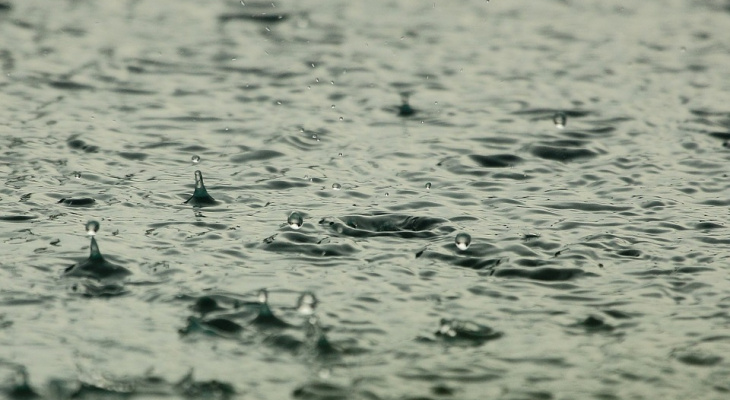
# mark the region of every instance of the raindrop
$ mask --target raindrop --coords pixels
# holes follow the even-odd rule
[[[319,139],[317,134],[312,134],[312,139],[317,140],[315,141],[320,141],[320,139]]]
[[[425,188],[428,190],[430,190],[432,185],[431,182],[427,182],[425,185]]]
[[[242,6],[245,6],[246,5],[243,0],[240,1],[240,2]]]
[[[99,230],[100,226],[99,222],[98,222],[94,220],[90,220],[85,224],[85,228],[87,235],[92,236],[94,236],[97,232]]]
[[[566,114],[562,112],[557,112],[553,117],[553,121],[557,129],[564,129],[567,123],[567,118]]]
[[[469,234],[465,233],[461,233],[457,234],[455,238],[455,243],[458,249],[463,251],[467,249],[469,246],[471,242],[471,238]]]
[[[81,176],[81,172],[76,171],[75,173],[74,171],[74,178],[79,179],[80,179],[82,175]]]
[[[333,105],[331,105],[332,110],[333,109],[336,107],[333,103]]]
[[[343,153],[341,152],[339,152],[338,155],[338,157],[343,157]]]
[[[334,81],[330,81],[331,85],[334,85],[336,83]]]
[[[334,190],[339,190],[341,189],[341,185],[338,183],[333,183],[332,188]]]
[[[295,211],[290,214],[287,220],[288,225],[293,229],[297,230],[301,228],[303,224],[303,218],[300,213],[299,213]]]
[[[339,118],[340,121],[344,121],[344,119],[341,115]]]
[[[201,160],[200,156],[196,155],[192,156],[191,160],[193,164],[198,164]]]
[[[308,316],[313,315],[314,311],[317,304],[317,300],[313,293],[309,292],[304,292],[299,298],[297,304],[297,311],[301,314]]]

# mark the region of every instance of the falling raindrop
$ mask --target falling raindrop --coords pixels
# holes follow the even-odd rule
[[[299,213],[295,211],[290,214],[287,220],[288,225],[293,229],[297,230],[301,228],[303,224],[303,218],[300,213]]]
[[[100,227],[100,223],[94,220],[90,220],[85,224],[85,228],[87,235],[92,236],[94,236],[98,231]]]
[[[198,164],[201,160],[200,156],[196,155],[192,156],[191,160],[193,164]]]
[[[553,117],[553,121],[557,129],[564,129],[567,123],[567,118],[566,114],[562,112],[557,112]]]
[[[455,238],[455,243],[458,249],[463,251],[467,249],[469,246],[471,242],[471,238],[469,234],[465,233],[461,233],[457,234]]]
[[[339,190],[341,189],[341,185],[338,183],[333,183],[332,188],[334,190]]]

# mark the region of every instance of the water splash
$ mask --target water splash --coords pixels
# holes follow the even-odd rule
[[[259,312],[252,322],[252,323],[263,327],[282,328],[287,328],[292,326],[274,315],[268,304],[268,291],[265,289],[261,289],[258,294],[258,300],[260,304]]]
[[[189,199],[185,201],[185,204],[190,203],[196,206],[214,205],[219,203],[209,195],[205,187],[201,170],[196,170],[194,176],[195,174],[195,189],[193,195]]]
[[[100,281],[117,280],[122,279],[131,274],[129,270],[121,266],[116,265],[107,261],[103,256],[96,241],[95,236],[90,236],[90,253],[89,258],[82,262],[68,267],[64,271],[64,276],[84,278],[88,278]],[[95,221],[89,221],[85,227],[88,233],[90,229],[95,233],[99,230],[99,224]]]
[[[412,108],[410,104],[409,103],[409,95],[407,94],[403,94],[401,99],[403,103],[399,106],[398,111],[398,116],[403,117],[408,117],[412,116],[416,114],[416,110]]]

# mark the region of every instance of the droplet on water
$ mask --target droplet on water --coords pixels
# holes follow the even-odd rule
[[[200,156],[196,155],[192,156],[191,160],[193,164],[198,164],[201,160]]]
[[[335,190],[339,190],[341,189],[341,185],[339,183],[335,183],[332,185],[332,189]]]
[[[463,251],[467,249],[469,246],[471,242],[471,238],[469,234],[465,233],[461,233],[457,234],[455,238],[455,243],[458,249]]]
[[[303,224],[303,218],[300,213],[299,213],[295,211],[290,214],[287,220],[288,225],[293,229],[297,230],[301,228]]]
[[[567,117],[565,113],[561,112],[557,113],[553,116],[553,121],[557,129],[564,129],[567,123]]]
[[[81,174],[81,173],[77,171],[75,172],[74,173],[74,178],[79,179],[80,179],[82,175]]]
[[[268,299],[268,293],[266,289],[261,289],[258,294],[258,299],[259,303],[263,304],[267,303]]]
[[[428,190],[430,190],[432,186],[431,182],[428,182],[425,184],[425,188]]]
[[[313,293],[309,292],[305,292],[299,297],[297,305],[297,311],[301,314],[306,316],[313,315],[314,311],[317,304],[317,300]]]
[[[98,231],[100,227],[100,223],[94,220],[91,220],[86,223],[85,228],[87,235],[92,236],[94,236]]]

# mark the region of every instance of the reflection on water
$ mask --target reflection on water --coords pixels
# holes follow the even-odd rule
[[[0,391],[12,398],[227,398],[372,399],[417,398],[723,398],[730,390],[730,352],[727,235],[730,81],[725,37],[730,11],[728,1],[602,2],[553,1],[307,2],[190,1],[60,2],[52,8],[40,0],[0,1],[0,85],[2,89],[0,236],[4,256],[0,266]]]

